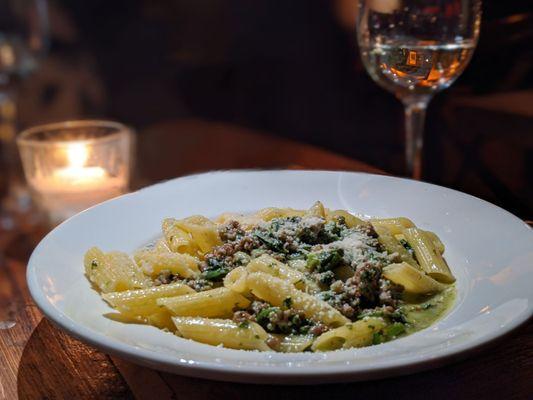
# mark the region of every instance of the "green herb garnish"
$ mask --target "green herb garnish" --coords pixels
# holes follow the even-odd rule
[[[206,271],[202,273],[203,278],[209,281],[216,281],[220,280],[226,276],[229,272],[228,268],[221,267],[223,268],[219,268],[211,270]]]
[[[332,250],[328,250],[322,251],[318,253],[312,253],[308,254],[306,263],[309,270],[321,272],[330,271],[335,268],[341,263],[343,254],[343,249],[334,249]]]
[[[373,334],[372,341],[373,344],[380,344],[396,338],[405,332],[405,328],[404,324],[400,323],[394,323],[389,325],[379,332],[376,332]]]
[[[269,307],[262,310],[257,314],[256,319],[259,324],[262,325],[266,324],[270,322],[270,316],[274,313],[275,313],[280,309],[277,307]]]
[[[255,231],[254,236],[269,249],[278,252],[284,252],[283,246],[283,242],[280,240],[274,237],[266,232],[260,231]]]
[[[393,339],[402,334],[405,332],[405,326],[401,323],[393,323],[385,328],[384,331],[385,336],[389,339]]]
[[[372,344],[376,345],[379,344],[384,343],[386,340],[383,334],[379,332],[374,332],[372,338]]]

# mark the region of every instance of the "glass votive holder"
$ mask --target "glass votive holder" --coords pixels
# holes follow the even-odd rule
[[[31,128],[22,132],[17,140],[25,176],[36,204],[47,214],[52,224],[56,224],[91,206],[122,194],[128,191],[132,159],[133,133],[131,129],[120,123],[94,120],[81,120],[49,124]]]

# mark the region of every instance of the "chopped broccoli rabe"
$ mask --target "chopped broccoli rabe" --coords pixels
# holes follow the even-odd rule
[[[269,249],[278,252],[284,252],[283,243],[283,242],[272,235],[268,233],[263,231],[258,230],[254,232],[254,236]]]
[[[377,344],[383,343],[396,338],[401,335],[406,331],[404,324],[398,322],[392,323],[394,324],[389,325],[379,332],[374,332],[372,343]]]
[[[321,272],[330,271],[337,267],[341,263],[342,259],[343,253],[342,249],[333,249],[331,250],[325,250],[318,253],[310,253],[307,257],[307,266],[310,271],[314,271]]]

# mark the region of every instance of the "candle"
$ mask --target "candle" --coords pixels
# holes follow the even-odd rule
[[[128,184],[129,172],[129,135],[126,135],[127,145],[117,145],[121,136],[112,137],[117,134],[107,135],[86,138],[88,130],[85,123],[90,121],[80,121],[83,125],[81,140],[75,140],[77,135],[72,135],[72,122],[68,125],[69,140],[64,140],[65,129],[61,129],[60,140],[45,142],[49,145],[37,151],[29,151],[22,146],[32,141],[26,136],[31,136],[31,132],[25,135],[19,143],[27,180],[34,194],[34,199],[40,207],[46,211],[53,223],[59,222],[93,205],[119,195],[125,192]],[[36,139],[35,147],[44,144]],[[48,133],[46,137],[54,137]]]
[[[61,221],[93,205],[122,194],[125,184],[124,180],[116,177],[111,177],[106,170],[98,166],[86,166],[88,155],[88,146],[83,143],[75,143],[67,145],[66,152],[68,163],[66,167],[57,168],[48,175],[37,174],[30,182],[36,192],[35,197],[40,206],[47,211],[52,221]]]
[[[32,184],[42,192],[82,192],[98,190],[104,190],[116,184],[106,171],[106,170],[100,167],[92,166],[86,166],[88,155],[87,145],[83,143],[74,143],[68,145],[66,151],[68,166],[54,170],[51,175],[38,176],[32,179]]]

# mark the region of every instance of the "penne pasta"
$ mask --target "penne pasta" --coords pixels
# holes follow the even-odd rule
[[[381,318],[367,318],[351,323],[350,323],[322,334],[314,342],[312,346],[312,351],[321,351],[319,352],[367,346],[373,343],[373,335],[383,329],[386,325],[385,321]]]
[[[262,272],[287,281],[293,284],[300,289],[305,289],[305,281],[306,279],[303,273],[292,268],[268,255],[263,255],[251,261],[246,268],[249,272]]]
[[[130,290],[119,292],[112,292],[103,294],[102,297],[112,306],[122,312],[136,315],[145,316],[156,313],[162,308],[155,303],[157,299],[165,297],[173,297],[196,292],[188,286],[182,283],[172,283],[166,285],[154,286],[146,289]]]
[[[296,210],[289,208],[276,208],[270,207],[272,208],[265,208],[257,212],[254,217],[258,218],[263,221],[271,221],[272,219],[299,216],[303,216],[306,212],[301,210]]]
[[[310,216],[314,216],[322,218],[326,218],[326,211],[323,205],[320,201],[318,201],[313,204],[313,206],[304,214]]]
[[[141,271],[130,258],[127,254],[118,252],[103,253],[100,249],[93,247],[87,251],[84,257],[84,262],[85,272],[90,281],[103,293],[112,292],[149,287],[150,283]]]
[[[441,292],[445,287],[445,286],[419,270],[404,262],[397,264],[391,264],[383,269],[383,276],[393,282],[402,285],[406,292],[416,294],[427,294]]]
[[[163,238],[162,238],[158,240],[157,241],[151,248],[152,251],[159,253],[168,253],[172,252],[169,247],[166,240]]]
[[[435,279],[440,282],[448,283],[452,283],[456,280],[451,273],[450,269],[441,255],[435,248],[431,239],[427,236],[425,232],[416,228],[410,228],[403,231],[406,240],[413,249],[422,270]]]
[[[125,323],[129,323],[151,325],[164,330],[174,331],[176,330],[175,326],[172,321],[170,313],[167,311],[163,310],[146,316],[138,315],[134,313],[126,312],[109,313],[104,315],[108,318],[115,321]]]
[[[161,251],[157,249],[143,249],[136,252],[134,256],[135,261],[145,274],[156,278],[161,272],[166,271],[184,278],[188,278],[198,276],[200,272],[198,267],[199,261],[194,257],[188,254],[183,254],[164,251]]]
[[[380,218],[370,219],[370,222],[374,228],[381,227],[387,228],[389,232],[393,235],[404,233],[403,232],[404,229],[411,228],[415,227],[415,225],[412,221],[407,218],[403,217],[399,217],[395,218]]]
[[[312,295],[303,292],[297,289],[291,284],[283,280],[261,272],[255,272],[248,275],[247,280],[247,284],[253,294],[259,298],[264,300],[275,306],[281,307],[288,302],[291,304],[291,308],[302,311],[307,318],[318,321],[330,326],[339,326],[351,321],[338,311],[325,302],[320,300]]]
[[[378,240],[381,245],[386,249],[389,254],[397,253],[402,262],[406,262],[411,265],[415,267],[420,268],[419,264],[415,260],[409,252],[399,241],[395,236],[393,236],[388,228],[384,226],[377,225],[374,229],[378,235]]]
[[[221,345],[228,348],[238,349],[268,351],[271,350],[266,343],[268,335],[263,328],[254,322],[250,322],[238,324],[230,320],[218,319],[212,319],[196,317],[171,317],[176,327],[177,333],[181,337],[216,346]]]
[[[296,353],[303,352],[307,350],[312,346],[314,339],[314,335],[274,335],[279,341],[279,351],[286,353]]]
[[[245,267],[238,267],[230,272],[226,275],[223,281],[225,287],[231,290],[244,295],[249,295],[249,289],[247,285],[247,278],[248,272]]]
[[[162,226],[162,230],[168,246],[171,251],[179,253],[187,253],[191,255],[197,255],[198,251],[198,248],[194,241],[191,235],[177,224],[177,220],[173,218],[168,218],[163,221]]]
[[[431,241],[436,250],[441,254],[443,254],[445,250],[445,246],[444,245],[440,239],[434,232],[428,231],[424,231],[425,234]]]
[[[179,220],[174,221],[175,226],[190,234],[195,244],[203,254],[207,253],[212,250],[213,247],[221,244],[221,242],[216,225],[210,220],[202,216],[196,215],[194,216]]]
[[[434,232],[428,231],[424,231],[424,232],[432,242],[436,250],[442,255],[445,251],[445,247],[441,240],[440,239]],[[405,235],[401,234],[394,235],[398,241],[405,240]]]
[[[349,228],[351,228],[365,224],[365,222],[344,210],[339,210],[329,211],[329,209],[326,213],[326,220],[329,221],[336,220],[340,217],[342,217]]]
[[[166,307],[174,316],[188,316],[211,317],[228,317],[232,316],[234,308],[246,308],[250,303],[250,301],[238,293],[227,288],[222,287],[220,288],[174,297],[161,298],[156,300],[157,305]]]
[[[176,329],[169,312],[165,310],[160,310],[160,311],[149,315],[145,318],[147,324],[155,326],[161,329],[168,330],[174,332]]]

